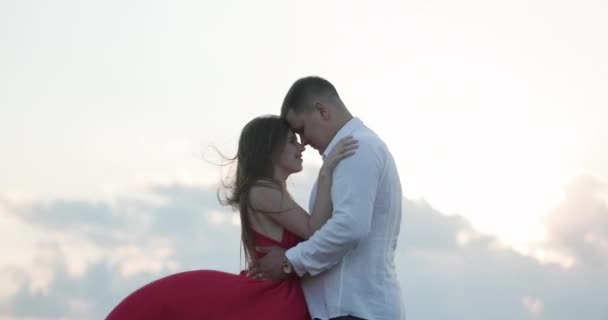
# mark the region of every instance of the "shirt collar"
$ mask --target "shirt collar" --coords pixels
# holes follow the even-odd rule
[[[363,126],[363,122],[357,117],[354,117],[346,123],[336,134],[330,142],[324,152],[322,157],[324,161],[324,159],[332,150],[339,141],[353,132],[357,129]]]

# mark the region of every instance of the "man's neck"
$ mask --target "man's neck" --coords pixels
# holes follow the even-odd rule
[[[337,120],[335,125],[332,130],[332,133],[330,141],[334,138],[337,133],[350,121],[354,118],[353,117],[349,112],[342,117],[338,119]]]

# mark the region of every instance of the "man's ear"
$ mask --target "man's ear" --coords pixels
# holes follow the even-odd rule
[[[319,112],[320,115],[322,119],[327,121],[328,120],[330,119],[330,114],[327,106],[320,102],[315,102],[313,106],[314,109]]]

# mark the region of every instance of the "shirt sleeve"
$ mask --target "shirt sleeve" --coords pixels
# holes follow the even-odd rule
[[[336,265],[350,250],[356,246],[359,240],[367,236],[370,230],[374,204],[383,166],[380,154],[369,140],[359,138],[359,147],[354,155],[341,161],[334,170],[331,197],[333,205],[333,214],[323,227],[316,232],[307,240],[288,250],[286,256],[292,265],[296,273],[301,276],[307,274],[314,276]]]

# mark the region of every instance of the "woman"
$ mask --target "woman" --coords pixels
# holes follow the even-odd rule
[[[287,249],[308,238],[330,218],[332,210],[330,195],[332,171],[341,160],[353,154],[357,146],[356,141],[350,137],[343,139],[325,159],[318,176],[315,207],[309,216],[286,191],[286,181],[289,176],[302,170],[302,153],[304,149],[286,123],[277,116],[264,116],[253,119],[243,129],[239,140],[236,175],[229,187],[229,193],[224,204],[238,208],[240,215],[243,247],[248,261],[262,256],[255,251],[256,246],[280,246]],[[249,319],[271,320],[276,319],[310,319],[298,277],[293,275],[281,281],[265,281],[247,277],[244,271],[239,275],[209,270],[197,270],[172,275],[153,282],[137,290],[122,301],[108,316],[107,320],[126,319],[220,319],[224,320]]]

